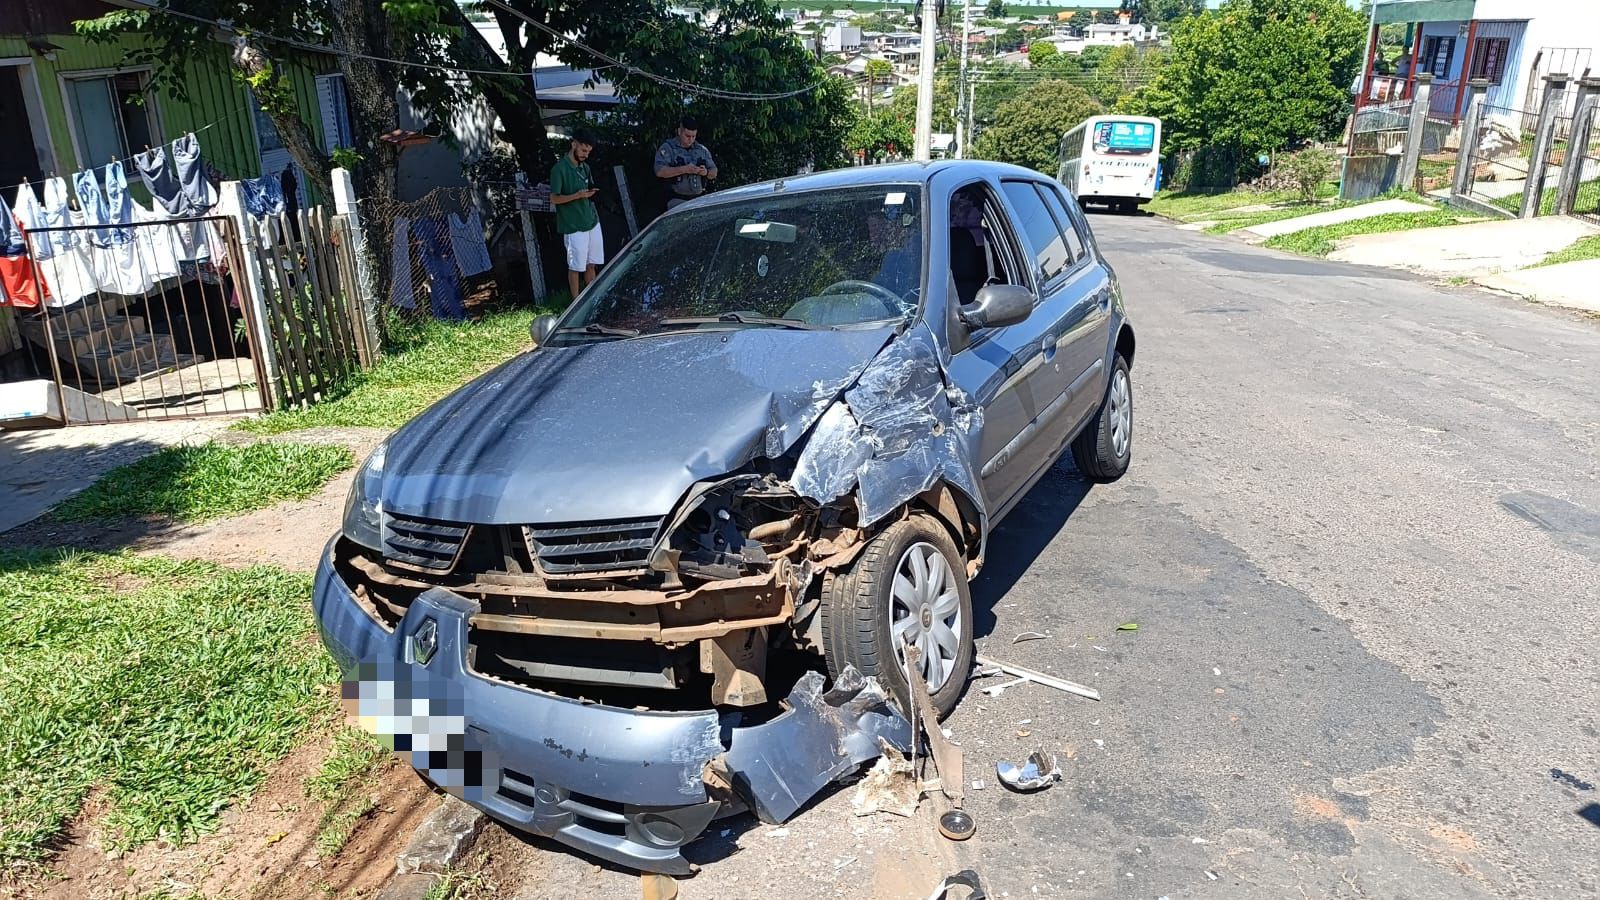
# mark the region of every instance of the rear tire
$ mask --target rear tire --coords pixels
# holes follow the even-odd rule
[[[873,676],[893,694],[903,712],[912,709],[900,641],[909,638],[932,666],[923,673],[940,719],[952,712],[967,682],[975,655],[972,608],[964,559],[945,528],[930,516],[912,515],[875,535],[849,569],[829,574],[824,586],[819,625],[829,674],[837,676],[848,663],[864,675]]]
[[[1131,462],[1133,409],[1130,368],[1126,360],[1118,353],[1101,406],[1095,417],[1073,442],[1071,448],[1075,464],[1081,473],[1092,481],[1107,482],[1121,478]]]

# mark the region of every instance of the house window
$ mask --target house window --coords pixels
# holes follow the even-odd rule
[[[1448,75],[1450,62],[1453,55],[1456,37],[1428,36],[1424,43],[1421,71],[1430,73],[1437,78],[1444,78]]]
[[[1509,38],[1478,38],[1474,44],[1470,78],[1483,78],[1498,86],[1502,81],[1509,51]]]
[[[66,76],[65,81],[69,110],[82,154],[81,165],[92,168],[106,165],[112,158],[127,159],[157,141],[146,72],[124,72],[107,75],[82,77]]]

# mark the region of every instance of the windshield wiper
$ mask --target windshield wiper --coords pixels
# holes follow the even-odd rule
[[[554,334],[577,333],[623,337],[637,337],[640,332],[636,329],[617,328],[596,323],[590,323],[583,326],[573,326],[557,329]]]
[[[803,330],[829,330],[831,326],[818,325],[795,319],[744,314],[737,312],[730,312],[711,317],[683,317],[662,319],[657,324],[663,326],[731,323],[746,325],[758,325]]]

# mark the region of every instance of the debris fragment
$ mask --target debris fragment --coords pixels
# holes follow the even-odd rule
[[[984,667],[980,666],[974,668],[973,673],[969,676],[969,680],[975,680],[981,678],[991,677],[997,675],[1002,674],[1002,670],[998,667],[992,666]]]
[[[1034,631],[1025,631],[1017,635],[1013,640],[1013,644],[1034,640],[1042,639],[1046,639],[1049,635]]]
[[[1005,683],[983,688],[983,693],[992,697],[997,697],[1008,688],[1029,682],[1029,678],[1018,677],[1010,681]]]
[[[672,877],[667,875],[655,873],[641,873],[641,884],[643,900],[675,900],[679,895],[677,881]]]
[[[1021,667],[992,660],[978,655],[977,662],[981,665],[993,665],[1012,676],[1098,701],[1102,697],[1097,690],[1080,684]]]
[[[837,863],[834,867],[836,871],[850,865],[856,861],[858,857],[851,856]]]
[[[972,790],[983,790],[985,786],[985,782],[981,779],[973,779],[971,783]]]
[[[1222,676],[1222,670],[1218,667],[1213,667],[1213,672],[1214,676]]]
[[[914,816],[921,794],[912,762],[886,743],[883,754],[859,784],[852,801],[854,816],[867,816],[881,811],[904,817]]]
[[[1204,873],[1208,878],[1210,880],[1217,880],[1221,877],[1218,874],[1210,870],[1205,870]]]
[[[987,896],[982,887],[979,877],[975,871],[970,869],[965,869],[942,880],[925,900],[957,900],[950,895],[950,890],[955,887],[966,887],[971,891],[964,900],[986,900]]]
[[[1060,780],[1061,774],[1055,754],[1046,754],[1042,751],[1034,751],[1021,766],[1007,761],[997,761],[996,766],[997,776],[1002,783],[1016,791],[1027,792],[1041,790]]]
[[[1134,622],[1126,622],[1117,626],[1116,631],[1137,631],[1139,627],[1138,623]]]
[[[943,836],[954,841],[964,841],[970,838],[975,834],[976,828],[975,820],[961,808],[954,808],[941,815],[938,821],[938,829]]]
[[[785,837],[790,834],[790,830],[788,828],[784,827],[770,830],[766,834],[767,837]]]

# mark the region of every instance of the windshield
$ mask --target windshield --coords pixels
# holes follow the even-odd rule
[[[1092,142],[1093,152],[1101,154],[1132,155],[1143,155],[1152,152],[1155,144],[1155,127],[1153,123],[1132,121],[1100,121],[1095,127]]]
[[[916,186],[880,186],[766,195],[744,201],[676,212],[656,222],[593,286],[561,324],[554,337],[567,343],[693,328],[775,327],[824,328],[897,320],[916,311],[922,275],[920,189]]]

